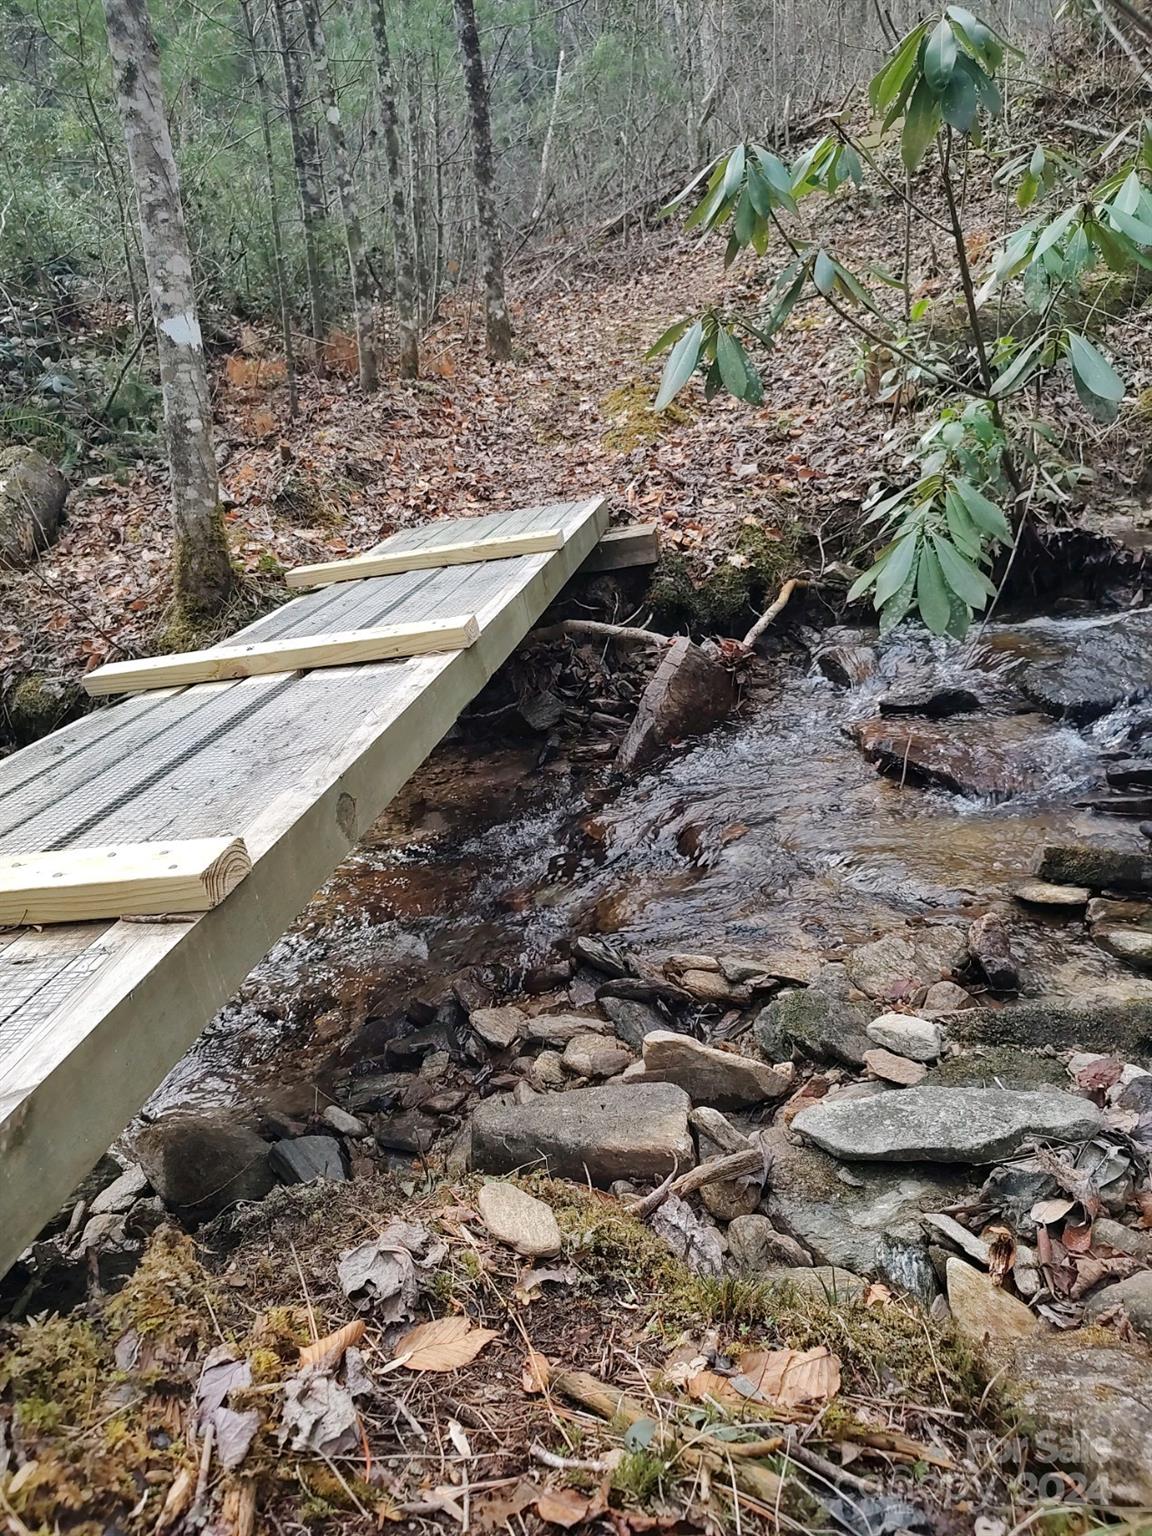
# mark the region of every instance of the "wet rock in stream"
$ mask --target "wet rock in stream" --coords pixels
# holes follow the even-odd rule
[[[1043,848],[1035,872],[1040,880],[1100,890],[1105,889],[1144,891],[1152,892],[1152,855],[1141,851],[1082,845],[1049,844]]]
[[[953,715],[973,712],[981,707],[981,699],[971,689],[960,687],[936,687],[929,684],[919,687],[910,687],[890,692],[881,697],[877,703],[882,717],[916,715],[931,719],[942,719]]]
[[[974,962],[992,989],[996,991],[1015,991],[1020,983],[1020,968],[1012,950],[1008,932],[1000,916],[995,913],[986,913],[972,924],[968,933],[968,947]]]
[[[1027,662],[1016,672],[1015,681],[1026,697],[1051,715],[1082,724],[1096,720],[1122,705],[1152,694],[1152,612],[1142,609],[1083,626],[1061,656]]]
[[[177,1113],[166,1115],[144,1128],[135,1141],[135,1154],[150,1183],[166,1207],[191,1220],[207,1220],[242,1200],[261,1200],[277,1182],[269,1162],[269,1144],[226,1111],[204,1115]]]
[[[1034,753],[1035,740],[1044,723],[1036,717],[1018,716],[951,721],[941,726],[910,719],[877,718],[848,726],[848,735],[884,774],[914,783],[934,786],[974,799],[999,801],[1042,787],[1046,770]]]

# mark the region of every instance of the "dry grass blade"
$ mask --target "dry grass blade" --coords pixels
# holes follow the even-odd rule
[[[470,1363],[492,1339],[499,1337],[497,1330],[474,1327],[469,1318],[459,1316],[450,1316],[419,1325],[403,1336],[397,1347],[396,1364],[408,1370],[419,1372],[448,1372]]]
[[[363,1320],[355,1320],[300,1350],[299,1369],[314,1368],[321,1370],[332,1370],[339,1364],[348,1349],[359,1344],[365,1335],[366,1325]]]

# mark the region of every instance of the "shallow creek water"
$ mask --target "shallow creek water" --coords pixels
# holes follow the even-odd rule
[[[1008,912],[1028,994],[1131,995],[1152,986],[1095,946],[1081,921],[1026,913],[1009,898],[1045,841],[1098,841],[1122,848],[1147,846],[1133,823],[1074,808],[1077,797],[1103,783],[1102,752],[1122,746],[1134,723],[1135,709],[1123,706],[1084,728],[1028,713],[1012,682],[1026,661],[1075,654],[1098,619],[1078,618],[995,625],[966,646],[903,637],[882,647],[877,675],[850,689],[835,686],[805,661],[770,660],[755,671],[740,716],[631,781],[614,786],[608,774],[530,744],[441,747],[230,1005],[220,1013],[151,1101],[149,1111],[238,1100],[300,1105],[302,1095],[372,1052],[415,996],[429,994],[468,967],[495,967],[514,977],[555,958],[577,933],[608,933],[645,950],[745,951],[780,941],[834,958],[843,951],[910,923],[966,922],[991,906]],[[910,676],[979,693],[981,711],[932,725],[995,741],[1027,765],[1028,791],[996,803],[883,778],[844,732],[854,721],[875,717],[878,697]]]

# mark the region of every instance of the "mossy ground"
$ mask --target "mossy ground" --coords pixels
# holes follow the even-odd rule
[[[781,532],[769,532],[758,523],[743,524],[730,551],[718,557],[709,573],[700,577],[696,563],[678,551],[663,554],[646,597],[658,621],[671,625],[683,624],[703,633],[745,632],[788,577],[796,575],[804,562],[805,535],[799,524],[790,521]]]
[[[650,383],[634,380],[610,391],[601,402],[601,410],[610,423],[600,439],[604,446],[612,451],[626,453],[636,448],[650,446],[676,427],[684,425],[693,419],[691,412],[681,404],[674,403],[660,413],[653,411],[653,395]]]
[[[758,1405],[755,1431],[727,1421],[724,1411],[691,1402],[662,1373],[672,1348],[687,1339],[734,1359],[742,1348],[830,1347],[842,1361],[843,1389],[821,1412],[806,1444],[831,1458],[850,1445],[854,1466],[942,1515],[961,1506],[971,1514],[1014,1498],[1006,1475],[981,1473],[982,1451],[1011,1433],[1000,1401],[965,1346],[911,1305],[880,1294],[870,1304],[829,1305],[755,1280],[703,1280],[684,1269],[657,1237],[608,1196],[541,1177],[522,1182],[554,1207],[565,1243],[558,1277],[537,1287],[532,1301],[518,1288],[529,1265],[487,1238],[473,1211],[478,1179],[417,1193],[389,1176],[337,1186],[301,1186],[222,1219],[195,1239],[168,1228],[159,1231],[138,1271],[119,1294],[80,1313],[9,1329],[0,1366],[0,1425],[13,1452],[0,1478],[0,1506],[17,1536],[57,1530],[138,1533],[168,1529],[187,1515],[241,1536],[245,1526],[229,1512],[254,1506],[258,1530],[369,1530],[401,1520],[437,1486],[459,1490],[461,1469],[444,1426],[449,1417],[465,1428],[474,1458],[470,1480],[503,1489],[529,1476],[556,1485],[556,1474],[531,1463],[526,1448],[535,1442],[562,1456],[590,1461],[609,1455],[608,1496],[620,1530],[630,1510],[702,1520],[716,1530],[765,1525],[753,1499],[735,1511],[727,1487],[703,1500],[699,1481],[669,1448],[574,1409],[561,1393],[528,1394],[521,1379],[528,1347],[546,1356],[553,1368],[590,1372],[652,1406],[653,1420],[684,1433],[760,1438],[772,1428],[771,1412]],[[421,1279],[421,1317],[463,1314],[499,1335],[472,1364],[444,1377],[383,1371],[396,1340],[367,1313],[366,1362],[378,1390],[361,1408],[362,1450],[336,1459],[289,1452],[277,1437],[283,1383],[297,1367],[299,1348],[357,1315],[335,1279],[339,1254],[378,1233],[393,1215],[424,1223],[448,1244],[447,1258]],[[259,1410],[263,1424],[243,1464],[229,1472],[211,1465],[195,1508],[188,1510],[204,1456],[195,1425],[195,1388],[205,1356],[219,1346],[250,1363],[253,1385],[231,1396],[231,1408]],[[778,1455],[766,1463],[785,1479],[784,1511],[811,1530],[816,1486]],[[1079,1533],[1093,1528],[1080,1518],[1066,1527],[1032,1524],[1029,1529]],[[577,1469],[560,1481],[587,1488],[598,1479]],[[543,1529],[529,1509],[525,1530]]]

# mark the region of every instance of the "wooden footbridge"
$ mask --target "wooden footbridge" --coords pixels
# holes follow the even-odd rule
[[[581,564],[634,563],[626,548],[614,562],[595,549],[608,521],[600,497],[429,525],[391,537],[373,553],[378,562],[333,576],[318,566],[307,579],[323,583],[199,658],[199,670],[172,671],[173,658],[157,659],[169,672],[141,679],[143,662],[109,670],[102,686],[146,689],[0,761],[0,877],[0,952],[0,1274],[8,1267],[120,1132],[214,1014],[286,929]],[[243,860],[199,915],[147,903],[145,869],[119,919],[30,925],[61,879],[128,848],[154,856],[205,845],[240,846]],[[416,634],[447,624],[464,627],[428,653],[357,662],[366,638]],[[100,884],[72,883],[73,898],[84,912],[99,913]],[[32,869],[45,889],[13,898],[13,869],[33,886]],[[277,658],[264,670],[235,661],[239,650]],[[319,641],[353,647],[327,663]],[[538,553],[507,554],[527,534]],[[186,686],[157,686],[191,676],[216,678]],[[46,856],[59,856],[61,868],[45,868]]]

